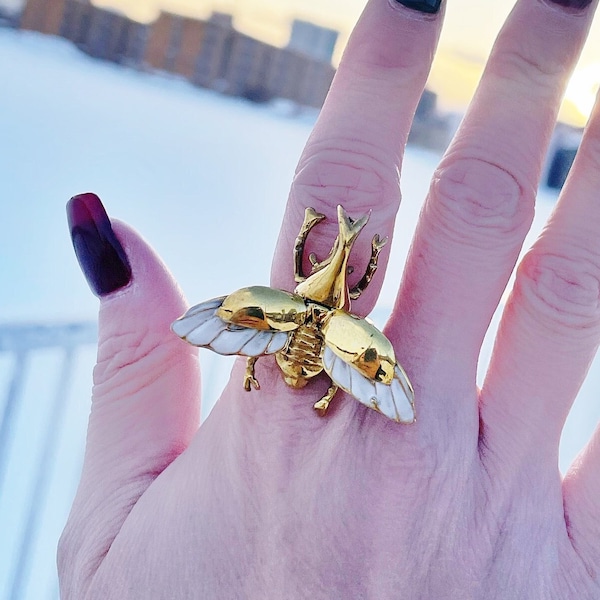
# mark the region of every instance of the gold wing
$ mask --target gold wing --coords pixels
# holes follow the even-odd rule
[[[365,405],[398,422],[411,423],[415,421],[414,392],[406,373],[397,362],[391,343],[372,323],[341,310],[334,310],[324,326],[323,330],[326,347],[323,356],[323,367],[334,383]]]
[[[269,330],[259,330],[230,323],[220,318],[217,313],[219,309],[228,296],[223,296],[199,304],[191,308],[171,325],[172,332],[194,346],[205,347],[223,355],[239,355],[253,357],[265,354],[272,354],[284,348],[288,338],[288,332]]]

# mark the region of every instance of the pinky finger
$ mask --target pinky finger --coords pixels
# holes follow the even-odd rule
[[[577,554],[590,574],[594,574],[600,561],[600,425],[588,444],[575,461],[569,470],[563,482],[563,493],[566,524],[569,537]]]
[[[514,287],[503,314],[490,365],[481,393],[481,412],[485,445],[512,467],[537,463],[555,469],[561,430],[600,342],[600,205],[597,198],[600,185],[600,104],[597,103],[585,133],[578,155],[555,210],[542,234],[520,264]],[[589,469],[588,477],[597,477],[600,488],[600,457],[595,469]],[[597,508],[600,514],[600,494]]]

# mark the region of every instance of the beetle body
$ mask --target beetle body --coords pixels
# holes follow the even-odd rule
[[[226,297],[216,313],[224,322],[263,331],[290,332],[285,347],[275,354],[277,362],[282,371],[286,383],[295,388],[304,387],[309,379],[322,372],[323,337],[319,326],[320,316],[325,310],[314,303],[307,302],[299,295],[263,286],[254,286],[239,290]]]
[[[406,374],[397,362],[392,344],[372,323],[348,312],[350,299],[358,297],[369,283],[376,268],[378,254],[385,241],[380,241],[378,236],[373,237],[371,260],[363,278],[354,289],[348,289],[346,281],[349,253],[355,239],[368,220],[368,215],[355,221],[349,218],[341,206],[338,210],[339,234],[328,257],[320,264],[312,257],[313,273],[305,278],[301,271],[302,254],[306,237],[311,228],[324,217],[307,208],[304,225],[296,242],[295,255],[297,287],[293,293],[264,286],[246,287],[226,296],[213,299],[193,307],[172,325],[173,331],[191,344],[209,348],[221,354],[236,354],[249,357],[244,382],[245,389],[260,388],[254,374],[255,361],[262,355],[274,354],[285,381],[291,387],[302,388],[314,377],[325,371],[333,381],[329,391],[313,406],[323,416],[337,389],[341,388],[367,406],[398,422],[409,423],[415,421],[414,392]]]

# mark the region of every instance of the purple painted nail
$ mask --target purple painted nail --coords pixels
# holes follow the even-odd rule
[[[111,293],[125,286],[131,281],[132,272],[125,251],[115,235],[108,216],[98,196],[92,193],[86,193],[72,197],[67,205],[67,217],[74,249],[81,268],[94,294],[101,297]]]
[[[592,2],[592,0],[549,0],[553,3],[570,9],[581,10],[587,8]]]
[[[441,4],[441,0],[395,0],[398,2],[411,9],[425,13],[434,14],[438,12],[440,8]]]

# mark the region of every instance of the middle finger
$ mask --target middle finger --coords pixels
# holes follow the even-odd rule
[[[308,238],[305,255],[314,252],[320,261],[327,257],[338,231],[335,205],[342,204],[352,218],[359,218],[373,209],[371,219],[356,241],[351,259],[354,271],[349,284],[354,285],[365,271],[371,250],[371,240],[375,234],[391,237],[395,216],[400,200],[398,173],[403,151],[415,110],[425,84],[441,28],[441,3],[437,0],[405,3],[429,8],[430,12],[408,7],[395,0],[369,0],[352,34],[318,121],[299,162],[286,210],[272,268],[272,286],[290,290],[295,287],[292,257],[294,242],[303,221],[305,207],[309,206],[326,215],[326,220],[317,226]],[[353,307],[353,312],[365,314],[371,310],[377,298],[388,253],[385,247],[376,279]],[[305,273],[311,266],[305,260]]]

